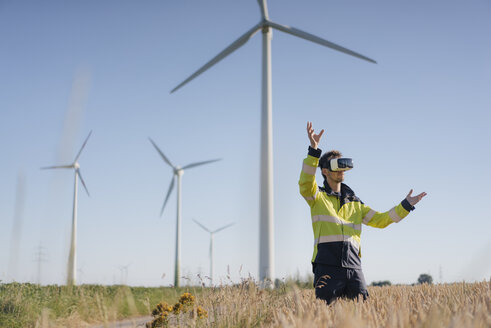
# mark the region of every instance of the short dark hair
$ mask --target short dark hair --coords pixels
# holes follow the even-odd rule
[[[342,153],[340,151],[336,150],[332,150],[328,152],[323,154],[321,157],[319,161],[319,166],[322,170],[322,168],[326,168],[328,167],[328,163],[331,159],[335,158],[339,158],[342,157]],[[323,173],[322,175],[326,180],[326,177]]]

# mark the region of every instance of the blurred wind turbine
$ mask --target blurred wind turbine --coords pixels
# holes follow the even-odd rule
[[[176,242],[175,263],[175,267],[174,286],[179,288],[180,284],[180,242],[181,232],[180,228],[181,222],[181,178],[185,170],[190,168],[218,161],[221,159],[216,159],[188,164],[183,167],[173,165],[167,157],[163,153],[151,138],[148,138],[162,158],[173,170],[174,175],[169,188],[161,210],[160,215],[162,215],[166,204],[174,187],[176,176],[177,178],[177,205],[176,228]]]
[[[213,283],[213,238],[214,234],[227,228],[235,224],[236,223],[231,223],[213,231],[209,230],[209,229],[199,222],[197,220],[193,219],[193,221],[197,224],[203,229],[209,233],[210,233],[210,251],[209,249],[210,255],[210,284],[212,287]]]
[[[121,284],[123,285],[127,285],[128,271],[128,269],[131,264],[131,263],[126,264],[128,265],[120,266],[118,267],[121,273]]]
[[[85,277],[85,273],[83,269],[83,267],[81,267],[76,271],[78,272],[79,282],[83,284],[85,280],[84,277]]]
[[[21,240],[22,234],[23,218],[25,199],[25,192],[26,188],[25,175],[22,171],[19,171],[17,178],[16,196],[15,201],[14,213],[11,237],[10,255],[8,271],[9,273],[8,277],[13,281],[17,279],[19,256],[20,258],[20,246],[22,245]]]
[[[203,66],[170,91],[173,93],[230,54],[242,46],[259,31],[262,30],[262,103],[261,126],[261,158],[260,191],[260,251],[259,270],[260,280],[269,286],[274,278],[274,254],[273,189],[273,164],[272,131],[272,91],[271,68],[271,50],[272,28],[344,53],[376,64],[374,60],[336,44],[311,34],[295,28],[273,22],[269,18],[266,0],[258,0],[261,13],[261,21],[249,30]]]
[[[71,240],[70,251],[68,260],[67,279],[67,285],[76,285],[76,244],[77,231],[76,233],[77,225],[77,201],[78,179],[80,179],[85,190],[90,197],[90,195],[81,174],[80,167],[78,160],[92,132],[92,130],[85,140],[81,148],[75,158],[72,164],[59,166],[44,167],[40,169],[74,169],[75,174],[74,187],[73,210],[72,223]]]

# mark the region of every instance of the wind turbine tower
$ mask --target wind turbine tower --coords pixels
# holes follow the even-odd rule
[[[128,265],[120,266],[118,267],[121,273],[121,284],[123,285],[127,285],[128,273],[128,269],[131,264],[131,263],[126,264]]]
[[[218,161],[221,159],[216,159],[193,163],[186,165],[182,167],[176,166],[169,160],[155,143],[152,139],[148,138],[162,158],[173,170],[173,177],[162,207],[161,210],[160,215],[162,215],[166,204],[174,188],[175,181],[177,177],[177,204],[176,227],[176,240],[175,261],[174,284],[175,288],[180,286],[180,261],[181,255],[180,251],[181,227],[181,181],[184,170],[198,166]]]
[[[85,190],[87,195],[91,196],[90,195],[81,174],[80,167],[78,160],[92,132],[92,130],[85,140],[81,148],[75,158],[72,164],[59,166],[44,167],[40,169],[74,169],[74,188],[73,207],[72,222],[71,237],[71,241],[68,261],[67,274],[67,285],[76,285],[76,259],[77,237],[77,202],[78,180],[80,179]]]
[[[20,250],[22,234],[22,228],[25,199],[25,189],[26,191],[25,182],[25,176],[23,172],[19,172],[17,179],[16,196],[15,201],[14,214],[11,237],[10,257],[9,262],[9,273],[8,277],[13,281],[19,277],[17,277],[18,269],[18,265],[20,254]]]
[[[374,63],[374,60],[324,39],[292,27],[276,23],[270,20],[266,0],[258,0],[261,13],[261,20],[249,30],[203,66],[174,88],[170,93],[173,93],[230,54],[242,46],[260,30],[262,34],[262,89],[261,134],[260,197],[260,245],[259,274],[260,278],[266,285],[270,285],[275,276],[274,269],[274,254],[273,185],[272,110],[272,87],[271,64],[271,50],[272,28],[352,56]]]
[[[227,225],[213,231],[210,230],[202,224],[196,220],[192,220],[197,224],[203,229],[209,233],[210,233],[210,248],[209,252],[210,260],[210,284],[212,287],[213,283],[213,240],[214,234],[227,228],[235,224],[236,223],[231,223]]]

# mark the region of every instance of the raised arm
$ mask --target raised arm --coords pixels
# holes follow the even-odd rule
[[[313,206],[317,197],[318,193],[318,188],[317,184],[315,180],[315,173],[319,162],[319,158],[322,152],[318,147],[321,138],[324,131],[323,129],[319,134],[315,134],[315,132],[312,126],[312,122],[307,122],[307,133],[310,143],[309,151],[307,158],[304,159],[299,181],[300,193],[311,207]]]
[[[317,149],[321,138],[324,132],[324,130],[323,128],[319,134],[315,134],[314,130],[312,126],[312,122],[307,122],[307,131],[308,137],[310,141],[311,146],[313,149]]]
[[[374,227],[379,228],[384,228],[390,224],[394,222],[399,222],[408,215],[410,211],[414,210],[414,205],[418,203],[423,197],[427,195],[425,191],[416,196],[411,196],[413,191],[412,188],[404,200],[399,204],[395,206],[387,212],[381,213],[376,211],[372,209],[368,206],[364,204],[362,206],[363,217],[362,220],[363,224]]]

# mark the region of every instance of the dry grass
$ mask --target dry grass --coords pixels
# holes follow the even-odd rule
[[[281,306],[282,310],[276,312],[271,326],[294,327],[491,327],[491,282],[486,282],[470,284],[461,283],[442,285],[394,286],[369,288],[370,297],[368,301],[356,301],[340,300],[328,308],[322,301],[313,300],[314,296],[312,291],[294,291],[288,298],[288,302]]]
[[[433,285],[369,287],[370,297],[368,301],[339,300],[329,307],[322,301],[316,300],[312,289],[301,289],[294,287],[271,291],[262,290],[250,281],[245,281],[241,286],[231,286],[205,290],[197,301],[199,305],[208,310],[209,318],[200,320],[192,319],[179,321],[179,325],[185,327],[349,327],[491,327],[491,282]]]
[[[190,287],[186,290],[196,296],[196,306],[200,306],[208,312],[208,317],[201,319],[188,313],[172,316],[167,325],[185,327],[440,327],[491,327],[491,281],[476,283],[462,283],[431,285],[369,287],[370,299],[366,301],[339,300],[330,306],[314,298],[313,288],[300,288],[292,284],[285,284],[273,290],[260,289],[252,280],[244,280],[241,284],[214,288]],[[182,291],[155,289],[159,297],[152,296],[152,289],[93,287],[87,290],[78,290],[77,298],[68,298],[61,304],[48,302],[41,306],[34,306],[34,301],[24,297],[36,297],[33,292],[29,295],[24,291],[23,297],[17,297],[18,303],[12,296],[5,298],[6,294],[0,293],[0,310],[4,311],[4,318],[18,307],[26,312],[30,309],[29,320],[25,319],[21,325],[14,324],[21,316],[12,321],[0,319],[0,327],[87,327],[89,323],[101,323],[141,315],[149,315],[151,310],[160,301],[171,303],[175,302]],[[54,289],[58,293],[55,298],[62,296],[64,292]],[[21,298],[32,305],[22,305]],[[53,307],[58,304],[59,309]]]

